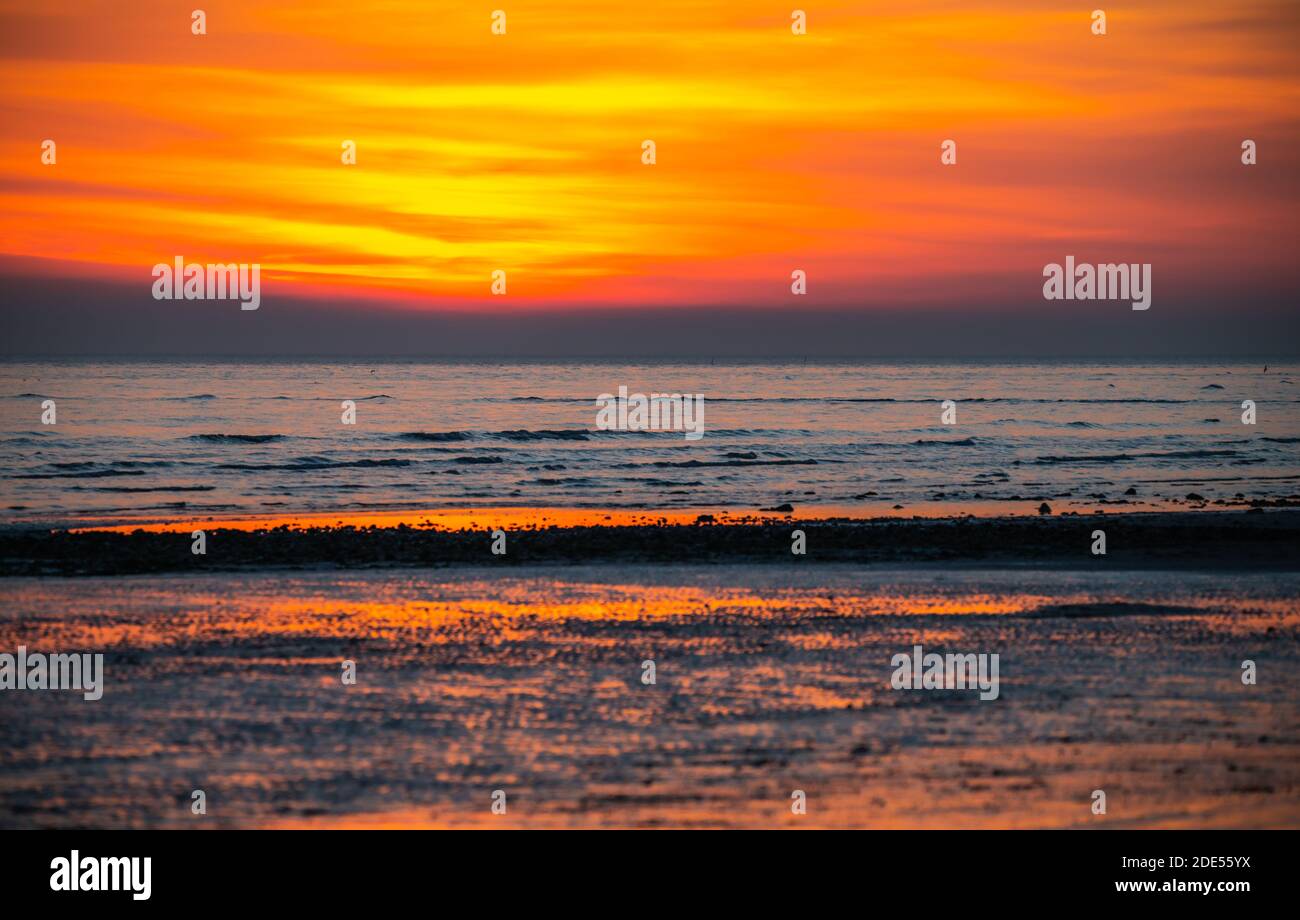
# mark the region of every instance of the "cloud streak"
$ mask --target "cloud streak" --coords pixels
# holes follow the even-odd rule
[[[1299,83],[1293,54],[1298,15],[1288,3],[1158,3],[1112,11],[1108,36],[1090,35],[1086,10],[1036,1],[1004,13],[976,3],[930,0],[881,13],[836,0],[809,11],[809,34],[791,36],[787,10],[731,1],[709,10],[678,0],[627,11],[592,1],[509,3],[507,36],[490,35],[488,11],[392,1],[360,9],[351,3],[209,4],[208,35],[196,37],[173,4],[47,4],[39,14],[2,6],[4,113],[0,135],[0,253],[17,260],[61,260],[118,272],[172,259],[260,262],[268,290],[343,298],[393,297],[416,308],[512,310],[599,304],[790,304],[789,271],[808,271],[810,302],[844,306],[932,300],[936,291],[979,310],[980,292],[965,294],[952,282],[978,275],[1014,287],[1069,249],[1083,258],[1153,261],[1163,283],[1190,288],[1230,271],[1283,288],[1297,279],[1285,233],[1295,237]],[[484,301],[492,270],[509,272],[510,297]],[[1260,166],[1242,168],[1238,145],[1247,136],[1260,143]],[[951,136],[960,145],[957,167],[939,166],[939,142]],[[39,142],[49,136],[60,146],[57,166],[39,164]],[[358,165],[340,164],[342,140],[357,141]],[[640,142],[657,141],[658,164],[641,165]]]

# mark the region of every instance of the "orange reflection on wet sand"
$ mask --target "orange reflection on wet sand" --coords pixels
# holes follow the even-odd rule
[[[204,528],[251,530],[327,528],[390,528],[403,526],[443,531],[535,529],[554,527],[615,527],[709,523],[720,525],[769,521],[853,520],[1022,516],[1038,516],[1037,502],[988,501],[984,502],[931,502],[898,508],[886,503],[805,505],[788,512],[709,509],[632,510],[605,508],[520,507],[514,506],[420,510],[416,509],[361,512],[302,513],[228,518],[196,518],[185,516],[163,521],[105,522],[76,527],[71,531],[175,533]],[[1167,502],[1143,501],[1140,510],[1117,513],[1136,513],[1164,510],[1188,510],[1183,506]],[[1059,508],[1090,514],[1097,508],[1094,502],[1056,502]]]
[[[188,639],[231,641],[243,637],[332,637],[342,640],[419,640],[432,643],[459,641],[465,633],[488,629],[500,640],[527,638],[550,625],[573,621],[617,623],[699,620],[759,624],[774,618],[798,617],[808,624],[787,641],[805,651],[843,649],[848,641],[840,630],[816,628],[815,624],[870,617],[942,618],[911,629],[919,642],[949,642],[961,633],[935,625],[950,618],[1022,615],[1054,605],[1085,605],[1099,600],[1092,592],[925,590],[900,584],[896,573],[872,572],[862,586],[843,586],[829,591],[784,584],[780,573],[767,573],[770,584],[654,584],[600,576],[587,581],[579,573],[496,576],[399,574],[383,578],[333,574],[320,580],[296,575],[275,579],[267,591],[266,578],[206,577],[169,584],[152,578],[117,596],[68,594],[58,615],[41,615],[40,588],[9,592],[12,607],[33,612],[24,625],[28,639],[59,647],[154,647],[174,641],[179,631]],[[1223,598],[1196,596],[1159,610],[1163,621],[1216,615],[1216,632],[1253,631],[1264,615],[1281,628],[1300,624],[1300,608],[1287,599],[1263,599],[1233,606],[1251,612],[1249,620],[1222,616]],[[116,614],[143,606],[156,611],[150,616]],[[211,591],[207,586],[226,580],[233,586],[230,591]],[[0,620],[0,637],[15,626]],[[601,639],[589,635],[583,642],[600,645]]]
[[[205,574],[122,578],[10,579],[0,622],[0,650],[104,650],[107,706],[90,707],[69,694],[0,694],[0,716],[30,739],[0,776],[0,822],[10,826],[180,826],[188,814],[156,794],[200,773],[224,798],[213,826],[722,827],[1300,826],[1300,808],[1286,792],[1300,782],[1295,682],[1270,680],[1244,689],[1237,670],[1243,646],[1281,670],[1300,660],[1296,576],[1159,573],[919,571],[829,567],[600,565],[422,572]],[[927,650],[1000,654],[1000,696],[987,702],[962,691],[912,692],[891,687],[891,658],[919,643]],[[1109,817],[1092,817],[1087,794],[1103,785],[1118,792]],[[790,791],[808,791],[808,816],[789,813]],[[507,789],[509,813],[493,815],[487,795]],[[339,680],[344,660],[356,662],[356,685]],[[642,682],[644,661],[656,662],[657,681]],[[45,766],[74,762],[72,773]]]

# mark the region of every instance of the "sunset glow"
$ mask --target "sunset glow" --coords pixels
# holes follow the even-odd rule
[[[717,860],[680,853],[665,877],[648,847],[599,860],[531,838],[474,835],[436,864],[405,830],[930,830],[924,851],[881,833],[837,860],[763,852],[776,888],[862,875],[867,892],[924,912],[952,898],[1027,906],[1166,893],[1238,906],[1282,864],[1263,835],[1205,847],[1203,831],[1300,829],[1300,511],[1300,0],[1055,0],[759,1],[456,0],[0,0],[0,830],[68,830],[23,844],[9,861],[17,903],[263,904],[327,913],[457,889],[621,904],[647,878],[686,889]],[[311,830],[374,830],[362,847]],[[984,840],[954,831],[1026,831]]]
[[[267,286],[339,296],[398,296],[414,305],[504,308],[487,294],[492,270],[509,272],[510,308],[558,303],[770,303],[788,299],[791,268],[808,271],[810,295],[820,303],[965,299],[986,290],[1036,292],[1038,268],[1077,247],[1080,257],[1156,259],[1165,290],[1214,282],[1220,262],[1269,277],[1287,269],[1295,197],[1276,195],[1278,176],[1296,174],[1296,104],[1296,10],[1290,3],[1169,2],[1111,9],[1108,35],[1090,35],[1086,9],[1062,2],[1023,2],[1012,12],[937,0],[886,9],[833,0],[808,9],[808,34],[792,35],[788,6],[669,0],[634,9],[581,0],[509,3],[507,35],[491,34],[489,5],[389,3],[207,4],[207,35],[191,35],[188,10],[169,3],[75,4],[53,0],[34,12],[3,2],[0,252],[32,272],[82,271],[148,282],[150,265],[181,255],[195,261],[260,262]],[[1260,143],[1259,172],[1243,176],[1238,152],[1244,137]],[[958,141],[958,167],[939,166],[940,142]],[[41,165],[40,143],[57,141],[57,166]],[[356,166],[340,163],[342,141],[357,142]],[[657,143],[656,165],[640,163],[644,139]]]

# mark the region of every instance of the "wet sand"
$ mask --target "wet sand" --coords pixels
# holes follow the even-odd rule
[[[0,827],[518,826],[531,827],[1300,827],[1300,576],[1293,571],[1098,571],[931,565],[793,564],[739,562],[473,566],[346,571],[255,570],[158,575],[7,578],[1,584],[0,649],[104,651],[106,692],[98,703],[71,692],[0,692]],[[1000,654],[1000,696],[986,702],[970,691],[894,691],[890,658],[918,643],[928,651]],[[1243,686],[1239,669],[1244,658],[1258,662],[1259,684]],[[189,813],[193,789],[207,792],[208,815]],[[791,791],[807,792],[807,815],[791,814]],[[357,662],[356,686],[339,681],[344,658]],[[1107,791],[1107,814],[1090,811],[1095,789]],[[491,795],[506,791],[507,814],[492,814]],[[641,683],[645,659],[656,661],[656,684]]]

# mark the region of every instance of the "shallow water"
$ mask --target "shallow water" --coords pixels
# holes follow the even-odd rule
[[[0,826],[518,825],[523,826],[1300,826],[1300,610],[1300,575],[954,571],[826,565],[811,570],[756,566],[579,567],[494,570],[4,580],[0,650],[105,651],[105,693],[96,703],[69,692],[0,692]],[[975,692],[893,690],[891,658],[919,643],[928,651],[1000,655],[1000,696],[983,702]],[[796,788],[808,796],[808,814],[795,817],[788,806]],[[208,815],[189,814],[192,790],[207,793]],[[342,660],[357,662],[357,685],[340,682]],[[1258,684],[1241,684],[1244,659],[1257,662]],[[1108,793],[1104,817],[1090,811],[1095,789]],[[506,791],[507,814],[491,813],[491,794]],[[641,682],[646,659],[656,663],[656,683]]]
[[[103,362],[0,363],[0,522],[85,520],[105,516],[133,519],[478,506],[747,509],[783,504],[808,505],[968,503],[977,515],[987,502],[1052,500],[1055,508],[1119,500],[1116,511],[1196,493],[1212,500],[1296,495],[1300,418],[1297,367],[1231,364],[765,363],[740,364],[185,362]],[[634,393],[697,393],[705,396],[705,437],[690,442],[680,433],[597,432],[595,398],[624,384]],[[40,425],[42,399],[56,399],[58,424]],[[940,425],[940,401],[957,401],[957,425]],[[1240,423],[1242,400],[1257,401],[1258,425]],[[356,401],[357,425],[342,425],[340,402]]]

